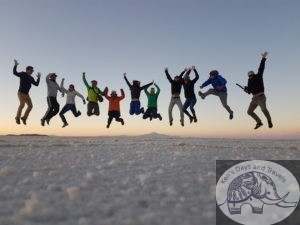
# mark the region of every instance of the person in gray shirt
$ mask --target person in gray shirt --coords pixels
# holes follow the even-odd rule
[[[60,87],[57,83],[56,80],[57,76],[55,73],[51,73],[46,76],[46,80],[48,92],[47,97],[48,108],[44,116],[41,120],[41,125],[44,126],[46,121],[49,126],[49,123],[52,117],[54,117],[59,111],[59,104],[57,101],[57,95],[58,91],[62,92],[61,88]]]

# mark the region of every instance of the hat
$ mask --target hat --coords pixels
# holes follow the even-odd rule
[[[50,77],[54,76],[56,77],[58,76],[54,73],[50,73]]]
[[[219,75],[219,72],[217,70],[214,70],[210,71],[209,75],[211,76],[215,76]]]
[[[255,75],[254,71],[249,71],[248,74],[248,76],[252,76]]]

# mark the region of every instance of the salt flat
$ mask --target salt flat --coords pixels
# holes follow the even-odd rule
[[[0,136],[0,225],[16,225],[38,224],[53,225],[97,225],[101,224],[122,225],[148,224],[179,225],[206,225],[215,224],[215,185],[216,181],[215,164],[217,159],[264,159],[268,160],[285,159],[300,159],[300,140],[248,140],[208,139],[149,136],[136,137],[17,137]]]

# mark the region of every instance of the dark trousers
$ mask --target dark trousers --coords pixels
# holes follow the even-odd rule
[[[43,116],[43,120],[47,120],[50,121],[52,117],[54,117],[59,111],[59,107],[60,107],[58,102],[57,101],[56,97],[51,97],[53,96],[49,97],[49,96],[47,97],[48,109],[44,117]]]
[[[87,107],[87,115],[89,116],[94,115],[98,116],[100,115],[99,104],[94,102],[88,102]]]
[[[144,112],[142,111],[140,105],[140,101],[131,101],[130,106],[130,113],[129,111],[130,115],[136,114],[137,115],[138,115]]]
[[[197,101],[196,98],[192,98],[192,99],[189,98],[188,100],[187,98],[183,106],[183,112],[190,117],[192,117],[188,111],[187,110],[188,107],[190,107],[190,111],[192,112],[193,116],[193,117],[197,117],[196,116],[195,112],[194,107]]]
[[[82,114],[78,111],[77,110],[75,104],[66,104],[63,108],[59,114],[61,118],[64,123],[67,123],[67,121],[64,115],[67,112],[71,110],[71,111],[75,117],[77,117],[81,115]]]
[[[108,125],[110,125],[113,119],[114,119],[119,122],[121,122],[124,120],[119,116],[121,116],[119,111],[109,111],[108,114],[109,118],[108,119]]]
[[[151,117],[155,119],[161,116],[160,115],[160,114],[157,113],[157,108],[151,107],[152,108],[148,108],[144,114],[143,117],[143,119],[147,119],[147,118]]]

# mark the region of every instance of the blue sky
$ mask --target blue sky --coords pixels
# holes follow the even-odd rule
[[[1,91],[0,100],[1,104],[0,133],[41,133],[65,135],[97,135],[132,134],[154,132],[192,136],[293,137],[300,137],[300,113],[298,85],[300,81],[299,72],[300,35],[299,26],[300,16],[298,11],[300,7],[300,1],[259,0],[249,1],[232,0],[224,1],[175,1],[165,0],[161,1],[131,0],[101,1],[55,0],[51,1],[31,0],[0,0],[0,28],[1,34],[0,53],[0,74],[4,78],[0,85]],[[45,76],[51,72],[57,72],[59,83],[62,77],[66,79],[65,84],[74,83],[77,90],[86,96],[86,91],[81,80],[81,75],[85,70],[88,80],[97,79],[100,86],[118,90],[123,87],[127,98],[121,103],[122,114],[126,124],[125,128],[114,123],[109,131],[105,127],[107,116],[107,101],[100,106],[102,115],[98,118],[88,118],[84,115],[76,120],[68,113],[66,118],[70,121],[71,127],[61,129],[60,117],[56,117],[50,127],[40,128],[39,121],[47,109]],[[179,123],[172,127],[168,126],[167,111],[170,98],[170,86],[164,75],[164,69],[167,65],[172,75],[180,73],[184,67],[196,65],[200,76],[196,89],[207,79],[210,70],[217,69],[228,81],[228,101],[235,114],[235,119],[229,122],[227,114],[216,97],[210,96],[205,101],[198,99],[196,110],[200,122],[180,128]],[[268,106],[274,121],[274,129],[270,130],[265,126],[259,131],[253,132],[254,121],[245,113],[251,98],[235,86],[236,82],[246,84],[248,70],[257,70],[260,59],[260,53],[266,50],[270,52],[265,71],[265,83]],[[127,72],[129,80],[138,79],[143,83],[155,80],[162,89],[158,105],[163,117],[163,122],[155,121],[151,123],[140,118],[129,116],[128,111],[130,99],[128,88],[122,77],[123,72]],[[27,128],[15,125],[14,119],[18,103],[16,94],[19,81],[11,73],[14,57],[20,60],[19,70],[23,70],[28,65],[34,66],[36,71],[42,72],[42,79],[39,88],[33,87],[30,92],[34,105]],[[87,108],[77,101],[78,108],[84,112]],[[66,101],[59,96],[58,100],[62,107]],[[174,117],[179,121],[178,112],[174,107]],[[141,101],[144,106],[147,100],[143,94]],[[265,120],[259,109],[258,114]]]

